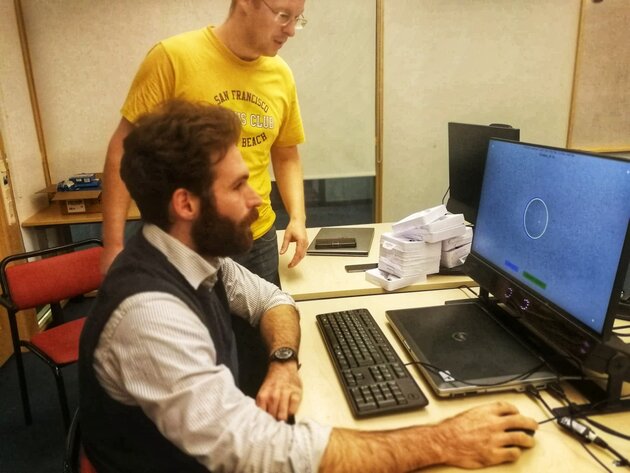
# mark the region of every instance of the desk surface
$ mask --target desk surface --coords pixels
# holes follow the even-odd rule
[[[352,256],[333,256],[307,255],[296,267],[289,269],[288,265],[294,254],[294,245],[290,245],[289,249],[286,254],[280,256],[279,271],[282,288],[291,295],[297,301],[377,294],[388,294],[389,292],[374,284],[365,280],[365,273],[346,273],[345,265],[377,262],[379,257],[380,235],[385,232],[391,231],[391,223],[356,225],[362,227],[375,227],[375,232],[370,251],[368,257]],[[455,288],[465,285],[474,286],[475,282],[467,276],[452,276],[430,275],[426,282],[416,283],[396,291],[403,292]],[[313,241],[320,228],[307,228],[309,241]],[[278,231],[278,246],[281,247],[284,231]]]
[[[99,223],[103,221],[103,214],[99,212],[91,213],[63,214],[59,205],[49,205],[21,223],[22,227],[44,227],[62,225],[68,225],[90,223]],[[132,202],[128,212],[127,220],[139,220],[141,215],[134,201]]]
[[[503,400],[514,404],[525,414],[540,422],[550,417],[543,406],[534,402],[524,394],[512,392],[443,400],[436,398],[417,370],[409,369],[429,400],[429,406],[416,411],[361,420],[353,418],[315,323],[315,314],[339,310],[365,307],[369,309],[404,362],[410,360],[386,322],[385,311],[391,309],[436,305],[442,304],[447,300],[467,298],[467,293],[457,289],[307,301],[297,303],[301,314],[302,338],[300,358],[302,364],[301,373],[304,385],[304,398],[297,418],[310,418],[327,425],[368,430],[380,430],[435,422],[482,403]],[[538,472],[546,471],[597,472],[605,471],[588,454],[578,442],[563,431],[552,421],[541,425],[535,436],[537,446],[525,452],[517,463],[493,468],[492,471]],[[592,417],[601,423],[627,435],[630,424],[630,413]],[[611,435],[597,431],[611,446],[626,456],[630,454],[627,442]],[[614,457],[596,446],[589,446],[590,450],[613,471],[620,470],[612,464]],[[559,405],[548,393],[543,393],[545,400],[554,407]],[[579,402],[580,396],[567,386],[567,393]],[[462,471],[454,468],[441,467],[438,471]],[[628,382],[624,387],[630,393]]]

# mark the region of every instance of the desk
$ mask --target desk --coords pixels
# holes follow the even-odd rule
[[[60,232],[60,239],[63,244],[72,241],[70,230],[70,225],[87,224],[94,224],[103,222],[103,214],[99,212],[97,213],[88,213],[66,214],[62,213],[59,205],[49,205],[21,223],[21,226],[25,228],[34,228],[37,232],[36,236],[40,248],[45,248],[49,246],[45,233],[47,228],[57,228]],[[140,220],[140,211],[132,200],[127,216],[127,220]]]
[[[539,421],[549,418],[544,408],[520,393],[487,394],[465,398],[442,400],[437,398],[415,369],[409,369],[429,400],[429,406],[416,411],[362,420],[353,419],[330,360],[315,323],[315,314],[345,309],[367,307],[376,319],[403,361],[411,361],[385,320],[385,310],[443,304],[447,300],[467,298],[467,294],[457,289],[307,301],[297,303],[301,314],[302,342],[300,350],[301,372],[304,385],[304,398],[298,413],[298,418],[310,418],[327,425],[368,430],[377,430],[403,427],[415,424],[433,423],[479,404],[500,400],[511,402],[523,413]],[[553,471],[564,472],[591,472],[600,473],[604,471],[588,454],[581,445],[551,421],[540,426],[535,436],[536,446],[526,452],[517,463],[495,467],[490,471],[537,472]],[[592,418],[614,429],[628,434],[630,423],[630,412]],[[614,448],[626,456],[630,455],[628,442],[608,434],[598,432]],[[613,471],[627,471],[612,466],[613,457],[598,447],[590,446],[590,450],[594,453]],[[581,400],[579,395],[566,385],[566,392],[577,401]],[[548,403],[554,407],[558,405],[550,395],[542,393]],[[462,472],[454,468],[441,467],[434,470]],[[627,382],[624,389],[630,394],[630,387]]]
[[[99,212],[97,213],[88,213],[66,214],[62,213],[59,205],[50,205],[27,219],[20,225],[23,227],[37,227],[64,226],[88,223],[99,223],[103,221],[103,214]],[[140,213],[135,203],[133,201],[128,212],[127,220],[140,220]]]
[[[286,254],[280,256],[279,270],[282,289],[290,294],[297,301],[377,294],[388,294],[391,293],[374,284],[365,280],[365,273],[348,273],[344,270],[345,265],[362,263],[377,262],[379,255],[380,237],[382,233],[391,231],[391,223],[380,223],[376,224],[353,225],[357,227],[375,227],[375,232],[370,251],[368,257],[307,255],[296,267],[289,269],[288,264],[294,256],[294,245],[290,246]],[[463,285],[476,286],[475,282],[466,275],[456,276],[429,275],[426,282],[416,283],[396,291],[401,292],[419,291],[449,288],[456,288]],[[313,241],[320,228],[307,228],[309,241]],[[278,231],[278,243],[280,248],[285,231]]]

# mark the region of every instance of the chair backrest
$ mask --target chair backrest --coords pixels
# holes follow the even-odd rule
[[[23,253],[5,258],[0,264],[0,277],[5,297],[9,298],[15,310],[22,310],[75,297],[98,289],[102,281],[99,264],[103,246],[94,246],[82,249],[76,249],[88,245],[101,244],[100,240],[90,239],[54,248]],[[47,256],[39,260],[8,266],[12,262],[43,255]]]

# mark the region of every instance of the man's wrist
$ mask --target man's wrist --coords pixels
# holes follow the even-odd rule
[[[295,364],[299,370],[300,365],[298,358],[298,354],[297,350],[287,346],[283,346],[276,349],[270,354],[269,359],[269,363],[277,363],[282,364],[295,363]]]

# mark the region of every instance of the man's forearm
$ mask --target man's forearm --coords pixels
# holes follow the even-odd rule
[[[109,143],[104,170],[102,203],[103,201],[103,225],[102,234],[104,249],[100,264],[100,269],[103,274],[107,272],[113,260],[123,247],[124,241],[124,231],[129,207],[131,199],[126,187],[120,176],[120,165],[124,151],[123,146],[124,139],[134,127],[130,122],[122,118]]]
[[[128,211],[131,199],[128,190],[118,175],[119,167],[110,166],[106,166],[104,176],[102,200],[103,204],[103,240],[105,246],[122,246],[124,239],[124,230]]]
[[[260,323],[260,329],[261,335],[270,353],[274,350],[281,347],[290,347],[297,351],[299,348],[301,332],[300,333],[299,315],[296,309],[291,305],[280,305],[268,310],[262,317]]]
[[[329,442],[320,464],[320,472],[337,471],[352,472],[406,472],[432,465],[445,464],[469,469],[516,461],[524,449],[532,447],[534,443],[533,437],[524,431],[536,431],[538,424],[532,419],[521,415],[516,407],[508,403],[498,402],[479,406],[442,421],[436,425],[419,426],[380,432],[357,431],[344,429],[333,429]]]
[[[278,189],[289,218],[296,221],[305,222],[306,220],[304,197],[303,172],[301,160],[297,150],[297,146],[282,148],[272,148],[272,160],[275,178]]]
[[[321,462],[319,471],[323,473],[327,472],[342,471],[347,473],[394,472],[403,472],[412,471],[429,465],[441,463],[436,439],[431,437],[432,427],[412,427],[407,429],[385,432],[368,432],[333,428],[327,448]]]

